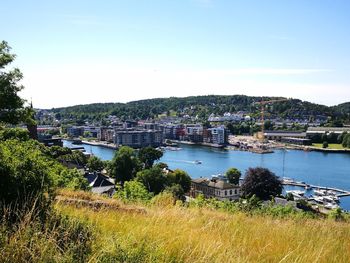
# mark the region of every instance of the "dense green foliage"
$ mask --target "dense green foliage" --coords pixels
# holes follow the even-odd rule
[[[135,180],[131,180],[133,181],[129,181],[125,182],[123,188],[118,191],[117,191],[115,196],[122,199],[126,201],[147,201],[151,199],[152,198],[152,194],[147,190],[143,183],[140,182]]]
[[[16,207],[11,210],[26,212],[26,209],[31,209],[34,204],[45,207],[49,205],[54,195],[56,187],[66,187],[74,189],[88,189],[87,182],[81,173],[76,170],[70,170],[60,164],[57,160],[65,156],[69,156],[73,154],[69,149],[61,147],[53,147],[49,148],[36,141],[28,139],[27,132],[20,129],[16,129],[2,128],[0,135],[0,203],[5,206]]]
[[[24,119],[26,112],[23,107],[24,100],[19,97],[17,93],[23,89],[23,86],[19,84],[22,78],[22,74],[18,68],[5,71],[5,68],[14,61],[15,55],[10,53],[11,49],[5,40],[0,43],[0,123],[3,122],[5,123],[16,124]]]
[[[332,108],[337,114],[341,116],[345,116],[349,122],[350,118],[350,102],[345,102],[347,103],[343,103],[336,106],[333,106]]]
[[[169,182],[170,185],[177,185],[181,187],[184,193],[188,193],[190,191],[191,183],[191,178],[185,171],[178,169],[177,169],[172,172],[169,172],[167,175]],[[180,190],[181,192],[181,189]]]
[[[225,175],[228,179],[229,182],[233,184],[237,185],[239,184],[239,180],[241,176],[241,172],[236,168],[230,168],[226,171]]]
[[[88,160],[87,162],[87,166],[89,169],[89,171],[102,171],[105,167],[105,162],[104,162],[99,158],[95,156],[91,156]]]
[[[156,149],[152,147],[144,147],[146,148],[141,148],[138,153],[138,157],[143,164],[144,162],[144,167],[147,168],[149,168],[153,166],[154,162],[160,159],[163,155],[162,151]]]
[[[139,159],[137,157],[135,150],[129,147],[125,146],[119,148],[109,165],[108,169],[109,173],[109,175],[116,179],[116,182],[120,182],[123,185],[125,181],[129,181],[133,179],[138,171],[139,171],[141,167]]]
[[[144,170],[138,172],[136,176],[136,180],[140,182],[145,186],[148,191],[154,193],[155,195],[160,193],[161,192],[169,185],[167,176],[166,175],[160,168],[155,166],[148,169],[144,169]]]
[[[54,188],[55,168],[51,165],[52,163],[40,150],[36,148],[35,143],[31,141],[23,142],[16,140],[8,140],[0,143],[0,201],[2,206],[15,206],[17,211],[26,211],[32,207],[36,202],[38,206],[47,206],[52,198]]]
[[[342,146],[345,147],[350,148],[350,133],[344,133],[342,139]]]
[[[29,133],[27,130],[19,128],[10,128],[12,129],[1,127],[0,125],[0,141],[4,141],[10,139],[16,139],[20,141],[25,141],[29,140]]]
[[[260,106],[253,103],[263,100],[278,99],[275,97],[253,97],[241,95],[224,96],[214,95],[198,96],[180,98],[162,98],[134,101],[125,104],[119,103],[99,103],[51,109],[61,119],[65,119],[79,124],[84,122],[84,120],[98,120],[109,115],[114,115],[124,120],[129,118],[138,119],[156,118],[159,114],[164,114],[168,115],[173,114],[180,116],[187,113],[191,116],[198,116],[199,119],[204,120],[212,113],[220,115],[226,112],[245,111],[252,113],[256,117],[260,117]],[[271,105],[266,106],[266,116],[279,116],[285,118],[292,117],[296,118],[303,117],[314,119],[319,115],[328,116],[335,118],[349,118],[349,111],[344,111],[343,107],[329,107],[295,99],[283,102],[277,102]]]
[[[265,168],[259,167],[254,168],[249,168],[246,173],[241,187],[242,195],[246,197],[251,197],[254,195],[262,200],[266,200],[271,199],[271,197],[280,195],[282,192],[282,184],[278,177],[274,173],[269,170]]]

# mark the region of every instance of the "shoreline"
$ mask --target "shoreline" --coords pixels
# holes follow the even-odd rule
[[[337,149],[321,148],[313,146],[306,146],[289,144],[284,146],[280,145],[271,147],[272,151],[274,150],[272,149],[284,149],[293,150],[308,151],[312,151],[328,153],[343,153],[350,154],[350,149]],[[260,152],[253,150],[244,150],[237,148],[231,144],[221,145],[202,142],[204,143],[197,143],[188,141],[172,140],[174,142],[180,144],[198,146],[210,147],[212,148],[228,150],[242,151],[246,151],[254,153],[262,154],[262,152]],[[110,149],[116,150],[119,148],[114,144],[108,144],[103,142],[97,141],[91,141],[81,140],[82,143],[85,144],[93,146],[99,146]],[[74,141],[74,139],[73,139],[63,139],[61,140]],[[267,152],[270,153],[271,151]]]
[[[114,144],[108,144],[96,141],[92,142],[83,140],[81,141],[83,145],[84,144],[85,144],[93,146],[98,146],[111,149],[116,150],[119,148]]]

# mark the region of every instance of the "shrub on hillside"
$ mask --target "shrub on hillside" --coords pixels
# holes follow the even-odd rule
[[[254,195],[262,200],[267,200],[274,196],[280,195],[282,191],[282,184],[278,177],[274,173],[267,169],[260,167],[255,168],[249,168],[247,171],[241,187],[242,195],[246,197],[251,197]]]

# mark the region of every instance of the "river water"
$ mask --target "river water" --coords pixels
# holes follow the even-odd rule
[[[160,161],[168,164],[170,169],[174,169],[178,168],[186,171],[192,178],[205,177],[209,177],[215,174],[224,173],[228,168],[233,167],[238,168],[244,174],[247,168],[259,166],[265,167],[269,169],[279,176],[292,178],[298,181],[303,181],[309,184],[340,188],[346,190],[350,190],[350,154],[344,153],[307,152],[296,150],[275,150],[275,152],[270,154],[258,154],[249,152],[217,149],[208,147],[187,145],[181,145],[182,150],[176,151],[165,151],[163,156]],[[111,149],[83,144],[86,151],[90,152],[104,160],[111,160],[115,151]],[[350,211],[350,197],[341,198],[341,207]],[[64,146],[71,147],[71,143],[64,140]],[[196,164],[195,160],[200,160],[202,164]]]

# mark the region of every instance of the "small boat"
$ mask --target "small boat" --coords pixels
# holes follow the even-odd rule
[[[320,189],[316,189],[313,191],[315,195],[322,196],[326,195],[327,193],[327,191],[325,190]]]
[[[339,205],[332,203],[327,203],[323,206],[327,209],[335,209],[339,208]]]
[[[195,160],[194,163],[197,164],[202,164],[202,161],[198,160]]]
[[[305,194],[305,191],[299,190],[287,190],[286,193],[289,193],[293,195],[302,196]]]
[[[317,203],[319,203],[323,204],[324,202],[323,198],[319,196],[315,196],[314,199]]]
[[[327,202],[339,202],[339,198],[335,196],[331,196],[330,195],[326,196],[323,196],[323,199]]]

